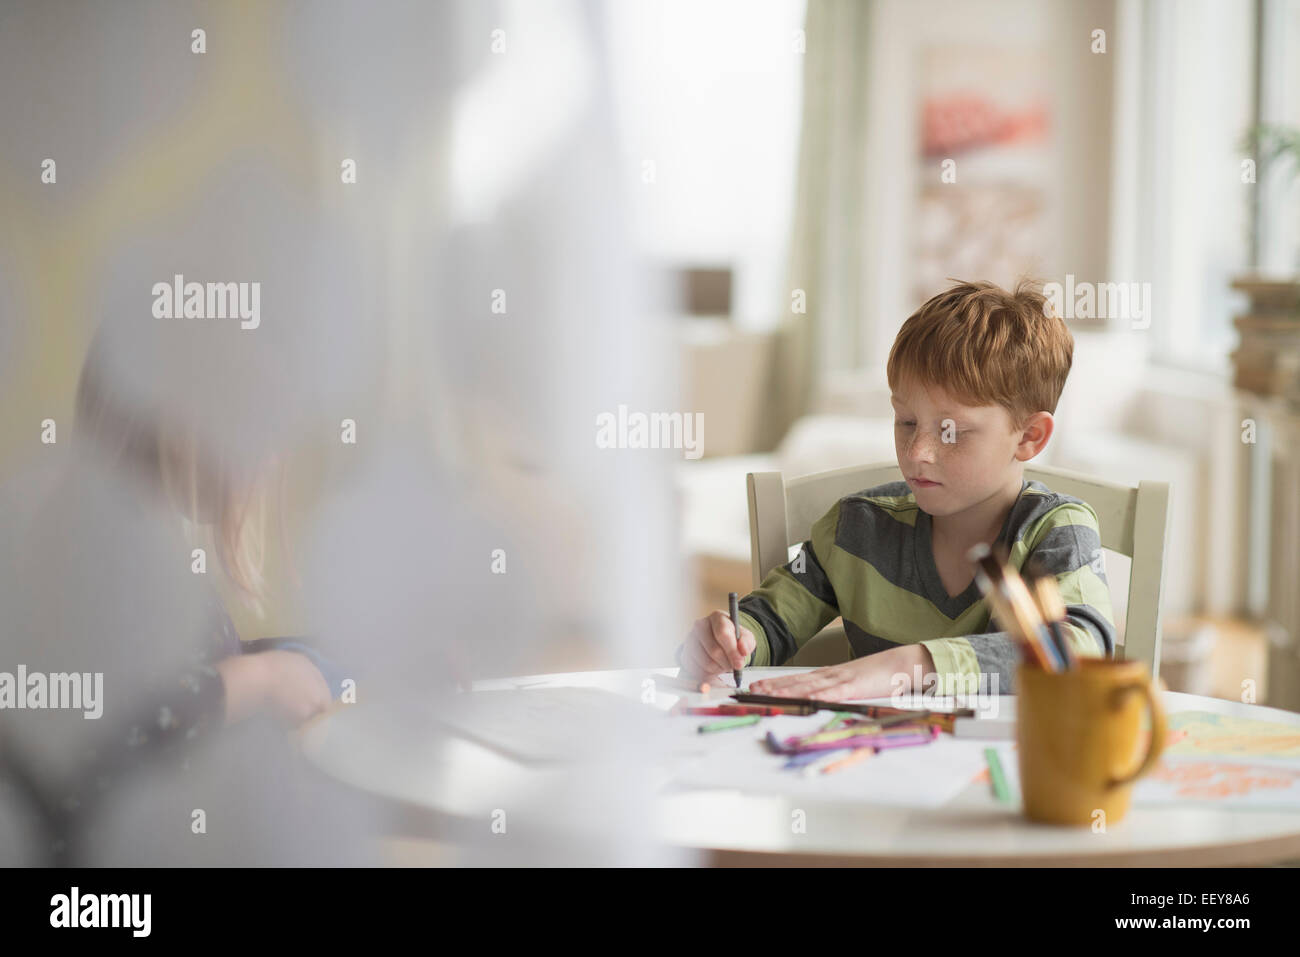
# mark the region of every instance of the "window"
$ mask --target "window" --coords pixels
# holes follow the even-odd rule
[[[1252,186],[1242,182],[1242,141],[1254,119],[1255,21],[1253,5],[1202,0],[1140,0],[1123,8],[1115,55],[1128,58],[1120,67],[1119,99],[1134,98],[1138,105],[1116,137],[1115,165],[1132,164],[1136,172],[1116,191],[1114,279],[1151,283],[1151,314],[1148,346],[1151,361],[1225,372],[1236,337],[1230,320],[1245,303],[1229,283],[1250,266]]]
[[[1300,0],[1266,0],[1261,5],[1261,21],[1259,65],[1260,123],[1300,130]],[[1268,273],[1293,277],[1300,273],[1300,159],[1293,157],[1259,171],[1257,232],[1260,270]]]
[[[804,57],[795,51],[795,34],[803,26],[804,0],[621,0],[605,6],[614,106],[637,245],[649,259],[673,266],[730,266],[734,271],[732,311],[738,325],[757,330],[773,328],[781,314],[795,182]]]

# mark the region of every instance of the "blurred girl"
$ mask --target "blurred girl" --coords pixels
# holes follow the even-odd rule
[[[75,735],[63,739],[38,715],[0,742],[0,760],[45,826],[48,852],[56,863],[73,863],[85,849],[97,813],[117,782],[138,769],[161,763],[183,771],[193,750],[219,728],[262,713],[292,727],[328,707],[333,696],[325,672],[337,683],[331,664],[302,642],[279,639],[242,642],[218,593],[203,575],[159,579],[150,568],[189,558],[178,533],[171,542],[148,541],[148,530],[160,525],[166,537],[186,523],[209,532],[219,568],[237,599],[258,611],[265,596],[262,562],[266,520],[266,490],[280,470],[270,442],[244,442],[238,455],[218,448],[202,417],[177,396],[167,412],[130,397],[114,378],[104,329],[95,336],[82,369],[76,397],[76,466],[50,497],[51,519],[38,521],[28,560],[40,581],[55,581],[70,591],[59,602],[73,611],[66,615],[38,594],[35,617],[15,607],[11,636],[55,634],[67,645],[76,671],[92,661],[115,666],[113,706],[92,726],[74,720]],[[133,504],[105,511],[92,501],[97,482],[123,487]],[[88,558],[93,569],[107,559],[115,587],[102,591],[77,571]],[[35,751],[15,746],[26,727],[35,732]],[[200,622],[197,645],[177,655],[177,644],[194,643],[194,621]],[[165,649],[139,636],[157,634]],[[54,520],[70,524],[62,533],[55,532]],[[45,560],[35,554],[43,547],[53,549]]]
[[[102,331],[93,341],[81,373],[76,399],[77,432],[83,442],[94,443],[96,456],[108,466],[142,484],[148,494],[176,509],[178,517],[198,526],[210,526],[220,566],[239,598],[258,611],[265,597],[262,573],[266,519],[266,492],[279,467],[274,454],[267,449],[254,463],[203,448],[194,423],[168,421],[163,414],[150,415],[119,401],[105,380],[104,337]],[[264,709],[291,724],[298,724],[329,705],[331,691],[317,665],[304,652],[275,649],[247,655],[227,611],[214,590],[210,596],[212,624],[197,655],[200,665],[181,682],[190,695],[177,697],[172,734],[194,739],[193,729],[233,722]]]

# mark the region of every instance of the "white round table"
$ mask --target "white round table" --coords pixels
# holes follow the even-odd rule
[[[835,794],[755,792],[742,785],[694,787],[668,783],[655,796],[657,838],[667,845],[700,852],[712,864],[848,864],[890,866],[1218,866],[1273,864],[1300,860],[1300,813],[1281,810],[1232,810],[1210,806],[1133,806],[1124,819],[1104,829],[1058,827],[1025,820],[1018,806],[997,801],[988,785],[972,781],[939,807],[879,804]],[[472,740],[441,735],[425,744],[413,739],[408,725],[378,709],[357,705],[340,708],[305,727],[300,739],[308,758],[330,775],[368,793],[423,812],[441,838],[455,841],[455,821],[481,821],[503,802],[501,795],[538,793],[567,772],[563,767],[529,765]],[[604,689],[644,704],[649,681],[655,689],[653,705],[665,711],[680,697],[702,702],[703,696],[684,691],[675,680],[676,668],[539,675],[479,682],[474,690],[583,687]],[[1300,714],[1195,695],[1165,692],[1166,711],[1208,711],[1291,725],[1300,733]],[[724,731],[720,747],[752,747],[754,738]],[[747,669],[746,682],[805,669]],[[718,687],[709,697],[724,701],[732,689]],[[993,742],[969,740],[960,743],[980,750]],[[795,815],[807,823],[801,829],[790,826]],[[870,761],[890,759],[888,750]]]

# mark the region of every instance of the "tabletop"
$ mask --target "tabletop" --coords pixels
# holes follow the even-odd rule
[[[671,760],[655,780],[655,821],[658,837],[668,845],[704,853],[704,860],[715,864],[863,864],[880,866],[1239,866],[1300,861],[1300,810],[1134,805],[1120,822],[1112,822],[1102,831],[1034,823],[1023,817],[1018,803],[1000,802],[972,770],[980,765],[984,748],[1000,743],[944,736],[925,747],[888,751],[822,782],[796,772],[767,773],[755,743],[758,727],[708,736],[695,735],[696,719],[664,718],[662,724],[673,724],[676,745],[711,738],[703,750]],[[490,812],[504,793],[535,794],[568,772],[563,765],[537,766],[504,754],[498,747],[457,736],[440,736],[425,747],[413,746],[392,715],[357,705],[341,708],[303,730],[303,751],[324,771],[369,793],[431,812],[434,818],[468,820]],[[529,675],[474,684],[474,691],[594,687],[665,712],[684,697],[690,703],[725,699],[735,687],[716,687],[707,695],[689,691],[676,678],[677,668]],[[1300,714],[1191,694],[1164,692],[1168,712],[1204,711],[1294,726],[1300,734]],[[905,788],[938,767],[948,772],[948,791],[916,801]],[[746,669],[745,681],[805,671],[793,668]],[[764,728],[775,722],[825,720],[786,717],[762,720]]]

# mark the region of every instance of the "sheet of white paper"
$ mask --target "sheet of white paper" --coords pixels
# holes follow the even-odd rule
[[[682,742],[682,753],[690,749],[689,743],[693,734],[695,759],[682,761],[669,776],[669,786],[684,789],[717,789],[843,799],[875,804],[927,808],[942,806],[968,785],[984,764],[980,742],[960,741],[943,734],[929,744],[913,747],[885,749],[864,761],[831,774],[807,774],[801,769],[785,769],[786,756],[772,753],[765,744],[766,732],[773,731],[779,738],[816,731],[828,723],[829,715],[767,717],[755,726],[699,735],[698,724],[714,719],[697,716],[674,716],[666,719],[674,724],[674,737]]]
[[[621,703],[639,711],[635,734],[627,739],[657,766],[656,780],[667,787],[733,790],[812,796],[921,808],[941,806],[963,790],[984,766],[980,741],[958,740],[943,734],[927,745],[883,750],[862,763],[831,774],[806,775],[802,769],[784,769],[786,756],[770,753],[764,742],[769,729],[781,737],[818,731],[833,717],[831,713],[763,718],[756,726],[700,735],[697,728],[717,717],[667,714],[674,704],[705,705],[731,703],[735,689],[729,674],[716,679],[707,695],[680,681],[670,669],[628,675],[612,696],[592,686],[608,684],[607,675],[594,673],[481,682],[475,685],[482,693],[464,697],[461,712],[447,719],[460,733],[527,763],[582,760],[591,757],[589,739],[592,727],[612,720],[616,705]],[[948,710],[955,704],[951,698],[907,696],[871,700],[880,705]],[[760,677],[771,678],[808,669],[746,669],[743,686]],[[984,713],[1013,714],[1014,699],[1005,697],[983,707]],[[547,688],[553,680],[564,684]]]
[[[600,758],[609,741],[602,739],[598,746],[597,735],[622,734],[622,746],[645,747],[661,735],[659,713],[621,695],[592,687],[559,687],[516,690],[477,690],[456,696],[440,719],[464,736],[524,762],[572,762]]]

